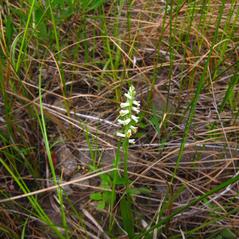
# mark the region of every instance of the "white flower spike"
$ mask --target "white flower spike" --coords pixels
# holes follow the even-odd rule
[[[136,133],[138,128],[136,126],[140,118],[136,115],[140,112],[140,102],[136,100],[135,101],[136,96],[136,92],[134,87],[132,84],[129,88],[128,92],[124,94],[126,98],[126,102],[121,103],[120,105],[121,109],[119,113],[120,115],[118,120],[118,124],[122,125],[122,127],[121,131],[116,133],[117,136],[123,138],[127,138],[129,142],[130,143],[134,144],[135,143],[135,139],[131,139],[129,138],[133,135],[132,134]]]

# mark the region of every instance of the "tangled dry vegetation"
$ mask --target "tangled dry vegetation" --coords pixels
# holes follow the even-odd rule
[[[190,202],[237,175],[238,169],[238,56],[239,26],[237,1],[172,1],[172,5],[166,8],[164,1],[139,0],[117,5],[115,1],[109,1],[97,9],[82,13],[74,4],[75,10],[68,16],[62,15],[69,10],[52,5],[51,10],[45,10],[47,1],[37,2],[25,36],[31,1],[6,1],[1,8],[0,31],[1,61],[0,136],[1,152],[0,185],[1,189],[0,210],[0,238],[60,238],[49,223],[43,222],[36,209],[43,210],[65,238],[127,238],[121,222],[119,204],[124,188],[116,187],[117,197],[112,213],[107,206],[97,209],[97,200],[92,200],[92,193],[111,190],[102,186],[100,175],[112,171],[118,140],[116,136],[119,105],[123,100],[123,94],[127,91],[129,82],[135,86],[142,109],[140,115],[141,120],[136,138],[136,144],[129,147],[129,168],[130,188],[139,189],[132,198],[135,238],[238,238],[238,182],[226,186],[189,206]],[[51,168],[48,162],[49,156],[45,142],[47,138],[56,175],[64,190],[63,202],[59,203],[52,177]],[[114,228],[110,233],[108,229],[111,212],[114,217]],[[33,20],[38,14],[45,20],[34,27]],[[43,137],[44,125],[41,116],[41,109],[44,116],[47,134]],[[156,225],[165,218],[170,219],[160,226]],[[185,210],[176,213],[178,208],[186,206]],[[50,11],[54,13],[55,19],[48,16]],[[62,209],[65,216],[65,225],[62,221]],[[8,29],[10,22],[12,33]]]

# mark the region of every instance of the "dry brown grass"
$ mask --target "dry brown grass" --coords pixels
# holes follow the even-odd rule
[[[237,174],[238,168],[238,84],[234,86],[233,94],[223,109],[220,108],[232,78],[238,71],[238,5],[234,5],[234,16],[229,20],[232,3],[228,1],[223,12],[222,20],[217,30],[216,27],[221,1],[210,1],[204,16],[200,9],[203,1],[197,1],[194,18],[190,20],[192,4],[185,1],[179,9],[165,15],[163,1],[132,1],[131,7],[125,6],[118,18],[116,6],[112,3],[105,4],[104,15],[97,17],[96,13],[89,12],[84,18],[78,13],[74,14],[56,27],[59,32],[61,49],[58,53],[49,42],[33,36],[28,39],[28,48],[24,52],[24,60],[19,73],[15,72],[10,53],[11,46],[7,44],[4,22],[7,13],[2,14],[0,18],[1,35],[0,44],[2,51],[2,90],[0,119],[1,149],[0,156],[14,167],[28,184],[31,191],[27,194],[21,192],[4,168],[0,167],[2,192],[0,201],[1,205],[0,233],[5,238],[20,238],[22,220],[28,219],[28,223],[26,235],[32,238],[55,238],[45,231],[46,226],[38,228],[40,220],[33,214],[28,218],[24,215],[32,211],[31,205],[24,199],[30,195],[37,195],[38,200],[50,213],[53,219],[59,218],[59,206],[52,193],[58,186],[50,186],[49,168],[37,117],[40,108],[38,82],[41,69],[42,74],[42,98],[50,145],[55,145],[51,148],[53,155],[62,144],[66,145],[77,159],[78,169],[82,176],[78,179],[64,178],[64,173],[57,158],[55,164],[57,175],[63,175],[64,181],[61,186],[70,185],[72,191],[65,204],[66,216],[72,238],[120,238],[125,234],[120,225],[121,219],[118,215],[118,201],[114,209],[115,219],[115,237],[107,236],[109,210],[96,211],[96,203],[88,198],[92,192],[103,190],[99,185],[99,173],[112,171],[112,162],[115,156],[117,141],[115,134],[117,129],[116,120],[122,93],[127,89],[127,82],[132,82],[137,88],[138,98],[142,103],[142,122],[136,144],[130,148],[129,172],[132,188],[146,187],[151,192],[134,196],[133,201],[136,231],[140,232],[144,228],[157,223],[161,218],[171,214],[175,209],[187,204],[190,200],[205,193],[220,183]],[[217,232],[225,228],[229,229],[238,236],[238,182],[227,190],[219,192],[176,216],[160,230],[155,230],[151,238],[216,238]],[[182,159],[173,184],[171,182],[189,113],[189,109],[211,48],[214,44],[205,76],[205,84],[197,105]],[[85,134],[89,134],[99,171],[91,172],[89,166],[92,162],[90,149]],[[12,15],[16,34],[23,30],[19,17]],[[27,7],[13,1],[6,8],[19,9],[27,14]],[[89,184],[83,184],[83,189],[72,185],[86,179]],[[10,147],[17,146],[19,150],[6,151],[6,143]],[[119,201],[123,191],[120,187],[117,191]],[[218,29],[218,36],[215,43],[213,37]],[[47,27],[52,28],[52,23],[49,19]],[[11,107],[8,112],[5,104]],[[10,225],[6,226],[6,217]]]

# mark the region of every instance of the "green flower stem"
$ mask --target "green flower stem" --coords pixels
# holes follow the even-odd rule
[[[117,148],[117,150],[115,158],[113,162],[114,169],[113,174],[112,190],[110,206],[110,212],[111,210],[110,217],[109,230],[111,233],[113,229],[114,221],[113,210],[116,197],[116,186],[117,180],[119,173],[119,169],[120,153],[120,149],[121,145],[119,141]]]
[[[129,142],[128,138],[124,138],[126,139],[123,141],[123,145],[124,161],[124,177],[126,189],[127,192],[128,189],[129,182],[128,177],[128,152]]]

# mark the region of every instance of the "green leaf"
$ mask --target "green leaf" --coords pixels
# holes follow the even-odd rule
[[[73,9],[75,8],[69,7],[64,10],[66,11],[63,11],[61,16],[63,20],[64,18],[64,20],[67,19],[73,15],[75,10]]]
[[[8,43],[12,42],[11,41],[14,29],[12,18],[13,17],[9,16],[6,18],[6,38]]]
[[[149,189],[145,187],[142,187],[138,188],[132,188],[127,190],[129,191],[126,191],[130,194],[128,195],[134,195],[145,194],[149,194],[151,192],[150,189]]]
[[[94,165],[90,165],[92,164],[88,165],[89,169],[92,171],[98,170],[96,169],[98,168]]]
[[[97,204],[97,209],[102,210],[105,208],[105,202],[103,201],[99,201],[98,206]]]
[[[120,210],[123,221],[123,226],[124,230],[128,233],[128,237],[131,238],[135,237],[134,236],[134,225],[132,212],[130,198],[129,200],[129,195],[125,195],[120,202]]]
[[[44,13],[40,8],[35,11],[36,24],[37,28],[37,33],[38,37],[44,40],[48,39],[48,36],[47,27],[44,21],[43,22],[43,17]]]
[[[96,201],[102,200],[102,193],[98,192],[94,192],[96,193],[91,193],[90,195],[90,199]]]
[[[110,192],[103,192],[102,198],[105,203],[107,203],[111,202],[112,198],[112,193]]]
[[[229,229],[227,228],[225,229],[218,235],[222,237],[220,238],[227,239],[236,239],[237,238],[236,235]]]
[[[125,185],[126,183],[126,182],[125,178],[124,178],[119,175],[118,175],[115,182],[116,185]]]
[[[111,185],[111,179],[109,175],[103,174],[105,175],[102,175],[100,176],[101,180],[101,186],[105,188],[109,188]]]

